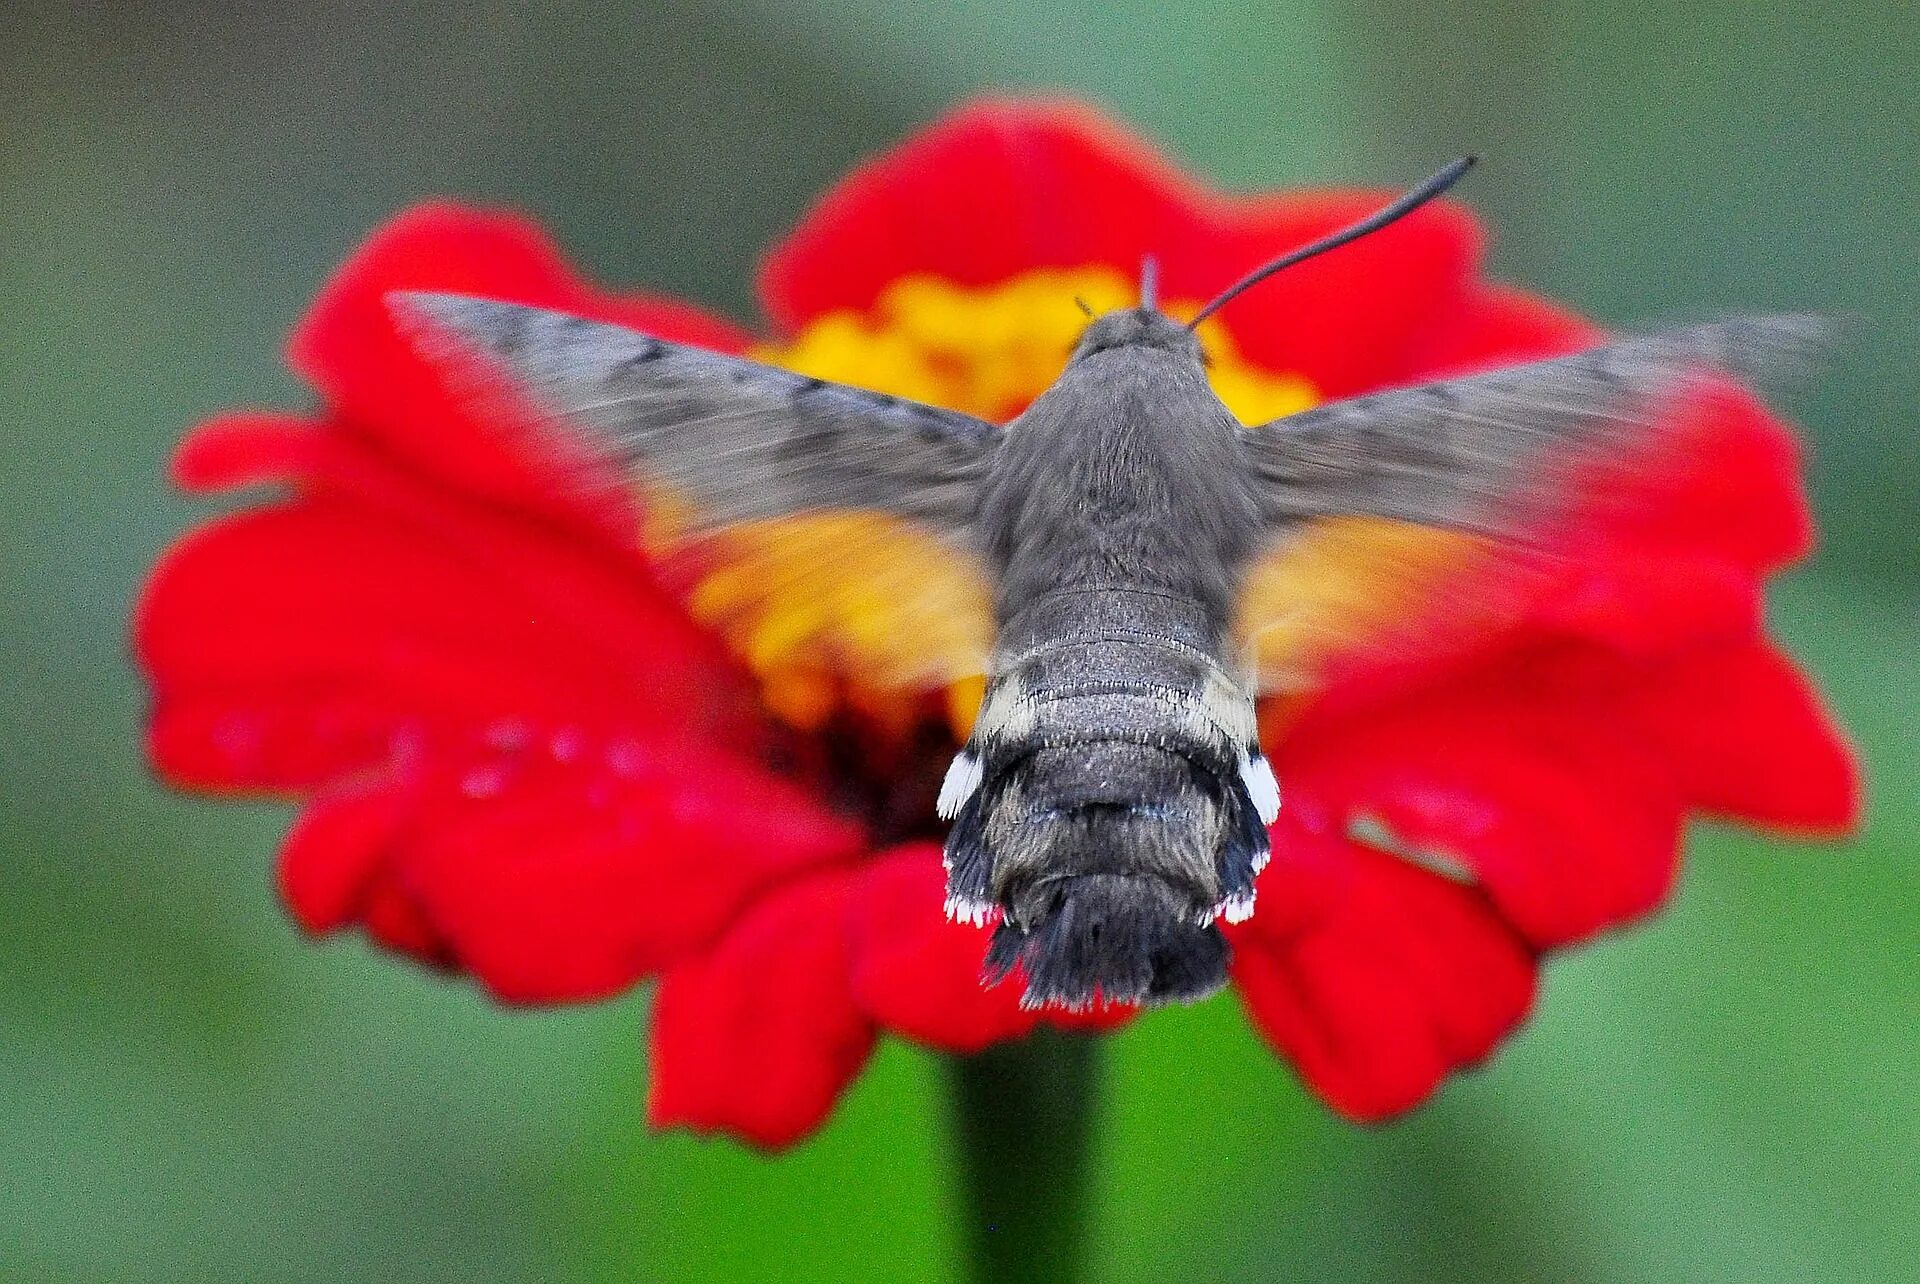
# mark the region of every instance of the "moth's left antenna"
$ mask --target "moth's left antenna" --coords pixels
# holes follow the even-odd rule
[[[1149,254],[1142,257],[1139,290],[1141,309],[1150,311],[1157,310],[1158,280],[1158,262],[1156,256]]]
[[[1463,156],[1448,165],[1420,185],[1372,215],[1335,233],[1265,264],[1224,290],[1198,312],[1186,326],[1190,330],[1240,294],[1282,270],[1304,260],[1349,243],[1396,221],[1442,194],[1469,171],[1478,159],[1473,156]]]

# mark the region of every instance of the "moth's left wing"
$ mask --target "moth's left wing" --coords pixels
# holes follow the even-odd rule
[[[1608,501],[1594,489],[1639,467],[1660,467],[1664,452],[1678,447],[1661,428],[1668,399],[1716,371],[1739,377],[1771,376],[1816,348],[1824,327],[1817,317],[1754,318],[1634,338],[1566,357],[1337,402],[1250,429],[1244,443],[1269,541],[1247,570],[1236,611],[1236,629],[1263,689],[1286,691],[1318,686],[1336,662],[1375,647],[1402,650],[1497,626],[1517,579],[1541,567],[1554,522],[1576,505]]]
[[[680,559],[694,611],[726,633],[751,663],[764,670],[779,664],[841,672],[878,687],[933,686],[979,672],[992,637],[987,577],[969,539],[979,485],[998,443],[998,428],[974,417],[660,339],[630,329],[535,307],[453,294],[405,293],[392,296],[395,313],[411,323],[424,350],[452,365],[476,355],[504,374],[524,401],[588,456],[616,466],[647,500],[647,542],[662,556]]]

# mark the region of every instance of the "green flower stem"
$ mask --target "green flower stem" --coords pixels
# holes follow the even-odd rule
[[[1019,1042],[995,1046],[976,1056],[952,1059],[949,1065],[962,1189],[962,1236],[970,1258],[967,1278],[984,1284],[1016,1284],[1020,1281],[1070,1282],[1082,1277],[1088,1220],[1089,1157],[1101,1089],[1104,1040],[1097,1036],[1069,1035],[1043,1029]]]

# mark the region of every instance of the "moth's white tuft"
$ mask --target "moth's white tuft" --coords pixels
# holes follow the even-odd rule
[[[952,761],[944,779],[936,804],[936,812],[941,819],[950,820],[955,818],[966,801],[980,786],[982,779],[981,761],[969,750],[963,749]]]
[[[1074,1014],[1083,1014],[1093,1011],[1096,1006],[1096,1000],[1091,994],[1084,998],[1070,999],[1057,996],[1049,997],[1034,997],[1031,990],[1021,996],[1019,1006],[1022,1011],[1041,1011],[1052,1009]]]
[[[949,920],[977,927],[985,925],[996,907],[993,902],[978,900],[969,897],[948,895],[944,903],[945,913]]]
[[[1218,914],[1230,924],[1237,924],[1245,921],[1253,915],[1255,907],[1255,897],[1252,891],[1231,896],[1222,901],[1216,908]]]
[[[1257,751],[1243,757],[1240,770],[1242,779],[1262,824],[1271,825],[1277,818],[1281,809],[1281,798],[1277,780],[1265,755]]]

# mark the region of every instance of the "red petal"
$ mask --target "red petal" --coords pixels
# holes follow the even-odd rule
[[[330,501],[309,501],[234,515],[189,536],[163,560],[138,616],[137,647],[141,659],[164,685],[195,686],[362,678],[371,686],[420,694],[439,688],[439,701],[481,712],[520,709],[529,699],[551,704],[555,685],[563,689],[602,667],[568,626],[540,628],[524,598],[516,599],[441,542],[357,507]],[[598,692],[584,688],[575,697],[590,707]]]
[[[454,960],[447,944],[416,902],[389,878],[376,879],[369,889],[362,916],[369,937],[382,947],[434,967],[453,968]]]
[[[1608,515],[1615,527],[1626,518],[1637,545],[1630,551],[1643,555],[1647,546],[1681,547],[1721,556],[1748,569],[1772,569],[1806,553],[1813,531],[1800,480],[1800,452],[1790,432],[1749,393],[1721,384],[1672,406],[1669,430],[1678,445],[1659,469],[1630,479],[1632,503],[1611,503]],[[1506,287],[1479,285],[1458,309],[1424,336],[1412,362],[1419,379],[1443,377],[1577,352],[1606,341],[1604,331],[1553,303]]]
[[[745,346],[741,332],[686,305],[651,296],[603,294],[575,275],[536,226],[513,215],[438,204],[409,210],[376,232],[335,275],[291,339],[291,360],[343,418],[403,460],[462,488],[548,510],[556,506],[555,492],[508,434],[476,428],[468,402],[449,395],[438,370],[397,330],[385,297],[395,290],[439,290],[468,293],[552,307],[640,328],[661,337],[733,352]]]
[[[1811,545],[1811,522],[1801,485],[1798,449],[1790,433],[1748,393],[1717,385],[1671,406],[1666,429],[1674,446],[1658,463],[1629,477],[1609,476],[1596,489],[1595,504],[1567,551],[1575,558],[1565,590],[1546,603],[1537,623],[1649,655],[1688,641],[1755,634],[1761,613],[1757,573],[1801,557]],[[1606,339],[1597,328],[1543,300],[1498,287],[1482,287],[1430,337],[1415,360],[1424,379],[1579,351]]]
[[[369,892],[404,818],[408,803],[400,791],[385,783],[319,797],[305,809],[283,842],[279,871],[280,889],[288,909],[304,929],[315,934],[333,931],[356,919],[363,912]]]
[[[1514,658],[1477,678],[1365,718],[1307,722],[1281,749],[1279,769],[1293,817],[1330,837],[1341,836],[1358,816],[1378,820],[1413,849],[1437,849],[1479,881],[1500,911],[1536,948],[1561,945],[1648,913],[1665,898],[1678,864],[1682,798],[1670,775],[1626,724],[1602,703],[1571,694],[1552,663]]]
[[[1586,320],[1552,302],[1518,290],[1482,283],[1475,286],[1444,321],[1425,332],[1410,354],[1408,378],[1425,381],[1582,351],[1604,340],[1604,332]]]
[[[1167,256],[1163,266],[1172,271],[1175,252],[1198,234],[1198,190],[1126,132],[1084,107],[1068,102],[986,101],[963,107],[900,146],[854,171],[827,193],[791,235],[768,255],[760,279],[761,298],[777,327],[792,332],[827,311],[868,308],[886,286],[905,276],[925,272],[968,286],[990,284],[1036,268],[1106,263],[1132,273],[1149,247]],[[1187,289],[1184,282],[1166,281],[1169,290]]]
[[[1718,555],[1705,555],[1668,545],[1614,539],[1590,545],[1570,568],[1559,590],[1541,603],[1531,622],[1537,630],[1580,637],[1629,655],[1655,660],[1681,648],[1753,637],[1761,630],[1763,612],[1762,587],[1755,573]]]
[[[1038,268],[1103,264],[1132,275],[1146,253],[1159,258],[1166,297],[1208,298],[1263,261],[1372,213],[1388,196],[1377,192],[1329,192],[1240,199],[1207,192],[1115,123],[1072,103],[987,101],[962,109],[842,180],[768,258],[761,280],[761,294],[775,325],[790,332],[827,311],[868,308],[887,285],[905,276],[926,272],[965,285],[987,285]],[[1292,270],[1236,302],[1227,321],[1244,353],[1269,368],[1301,371],[1327,394],[1346,394],[1397,376],[1427,324],[1443,317],[1466,291],[1478,255],[1479,235],[1472,218],[1454,206],[1433,207],[1335,254]]]
[[[1750,394],[1728,385],[1706,387],[1672,407],[1668,429],[1676,445],[1657,471],[1634,478],[1634,503],[1614,506],[1613,516],[1631,522],[1621,530],[1639,549],[1694,548],[1754,571],[1771,570],[1802,557],[1812,546],[1812,522],[1802,486],[1800,451],[1791,433]]]
[[[852,896],[850,921],[853,945],[852,987],[857,1001],[881,1027],[948,1052],[969,1053],[1028,1032],[1037,1022],[1036,1015],[1021,1010],[1016,979],[988,989],[982,984],[982,966],[991,929],[950,922],[943,911],[945,879],[939,846],[924,843],[891,850],[865,870]]]
[[[405,732],[406,720],[389,700],[370,701],[345,690],[300,692],[269,685],[252,690],[230,689],[214,693],[162,694],[155,702],[148,719],[147,752],[152,769],[174,787],[218,792],[275,793],[323,786],[385,761]]]
[[[1085,1013],[1050,1011],[1043,1016],[1020,1009],[1022,981],[1018,974],[991,988],[982,985],[982,966],[991,929],[951,922],[944,913],[945,878],[938,846],[928,843],[894,849],[866,867],[852,899],[853,985],[856,999],[883,1028],[944,1051],[966,1054],[1025,1034],[1042,1021],[1062,1028],[1101,1030],[1117,1028],[1138,1015],[1138,1009],[1120,1005],[1097,1007]]]
[[[302,417],[271,412],[238,412],[210,419],[192,430],[177,449],[171,465],[174,483],[186,491],[204,493],[244,486],[296,479],[315,470],[323,440],[319,425]]]
[[[567,762],[556,761],[548,744],[535,744],[472,768],[413,819],[413,838],[396,863],[396,877],[444,937],[458,962],[501,999],[516,1002],[574,1001],[612,995],[709,940],[761,891],[822,863],[851,859],[864,847],[860,830],[758,768],[696,744],[570,745]]]
[[[1449,1073],[1483,1059],[1526,1015],[1535,992],[1534,956],[1496,917],[1477,892],[1355,844],[1291,834],[1259,882],[1260,909],[1235,935],[1234,977],[1257,1027],[1294,1063],[1307,1083],[1334,1108],[1354,1119],[1375,1120],[1410,1108],[1427,1098]],[[1302,922],[1287,914],[1267,916],[1267,907],[1298,901],[1320,907]]]
[[[1534,622],[1546,630],[1574,633],[1644,656],[1667,654],[1682,646],[1756,637],[1761,627],[1761,575],[1804,554],[1811,545],[1811,525],[1799,479],[1798,451],[1786,429],[1745,393],[1712,386],[1673,403],[1666,414],[1667,449],[1629,474],[1614,471],[1593,477],[1584,507],[1565,534],[1561,551],[1569,558],[1560,591],[1544,599]]]
[[[656,1126],[682,1125],[703,1131],[727,1131],[762,1146],[781,1147],[799,1140],[816,1128],[866,1061],[874,1042],[874,1026],[854,1001],[849,982],[849,955],[845,916],[853,873],[834,873],[787,885],[755,905],[710,951],[673,967],[660,985],[653,1010],[648,1118]]]
[[[1443,200],[1337,251],[1292,267],[1237,299],[1221,314],[1244,355],[1262,367],[1305,374],[1324,398],[1340,398],[1411,379],[1427,336],[1447,326],[1468,297],[1484,239],[1471,213]],[[1235,207],[1225,218],[1225,234],[1209,254],[1207,268],[1221,275],[1198,293],[1205,298],[1278,253],[1328,235],[1377,211],[1394,194],[1375,190],[1287,193]]]
[[[1828,833],[1844,832],[1859,823],[1861,787],[1854,755],[1803,675],[1779,652],[1767,644],[1753,643],[1696,652],[1653,672],[1619,711],[1656,745],[1675,771],[1682,790],[1695,806],[1754,822]]]
[[[382,897],[358,912],[377,931],[433,956],[450,951],[500,995],[519,1000],[575,999],[610,993],[704,940],[757,890],[801,867],[854,853],[860,833],[754,767],[689,737],[714,734],[713,712],[731,698],[711,657],[712,645],[652,590],[533,530],[495,529],[472,515],[415,525],[343,500],[313,498],[229,518],[185,542],[162,567],[141,610],[137,646],[160,694],[150,740],[157,766],[177,780],[220,787],[309,788],[378,764],[441,781],[407,813],[409,835],[373,882]],[[315,839],[303,827],[288,858],[290,887],[348,874],[312,866]],[[355,910],[323,885],[302,917],[331,924]],[[312,818],[322,839],[346,822],[325,806]]]
[[[425,720],[457,719],[477,728],[505,718],[618,723],[633,735],[701,725],[738,698],[715,647],[658,591],[560,541],[502,519],[426,531],[352,504],[315,499],[229,517],[187,538],[162,561],[137,612],[136,650],[160,697],[152,742],[159,767],[187,783],[276,787],[311,782],[358,762],[386,734]]]

